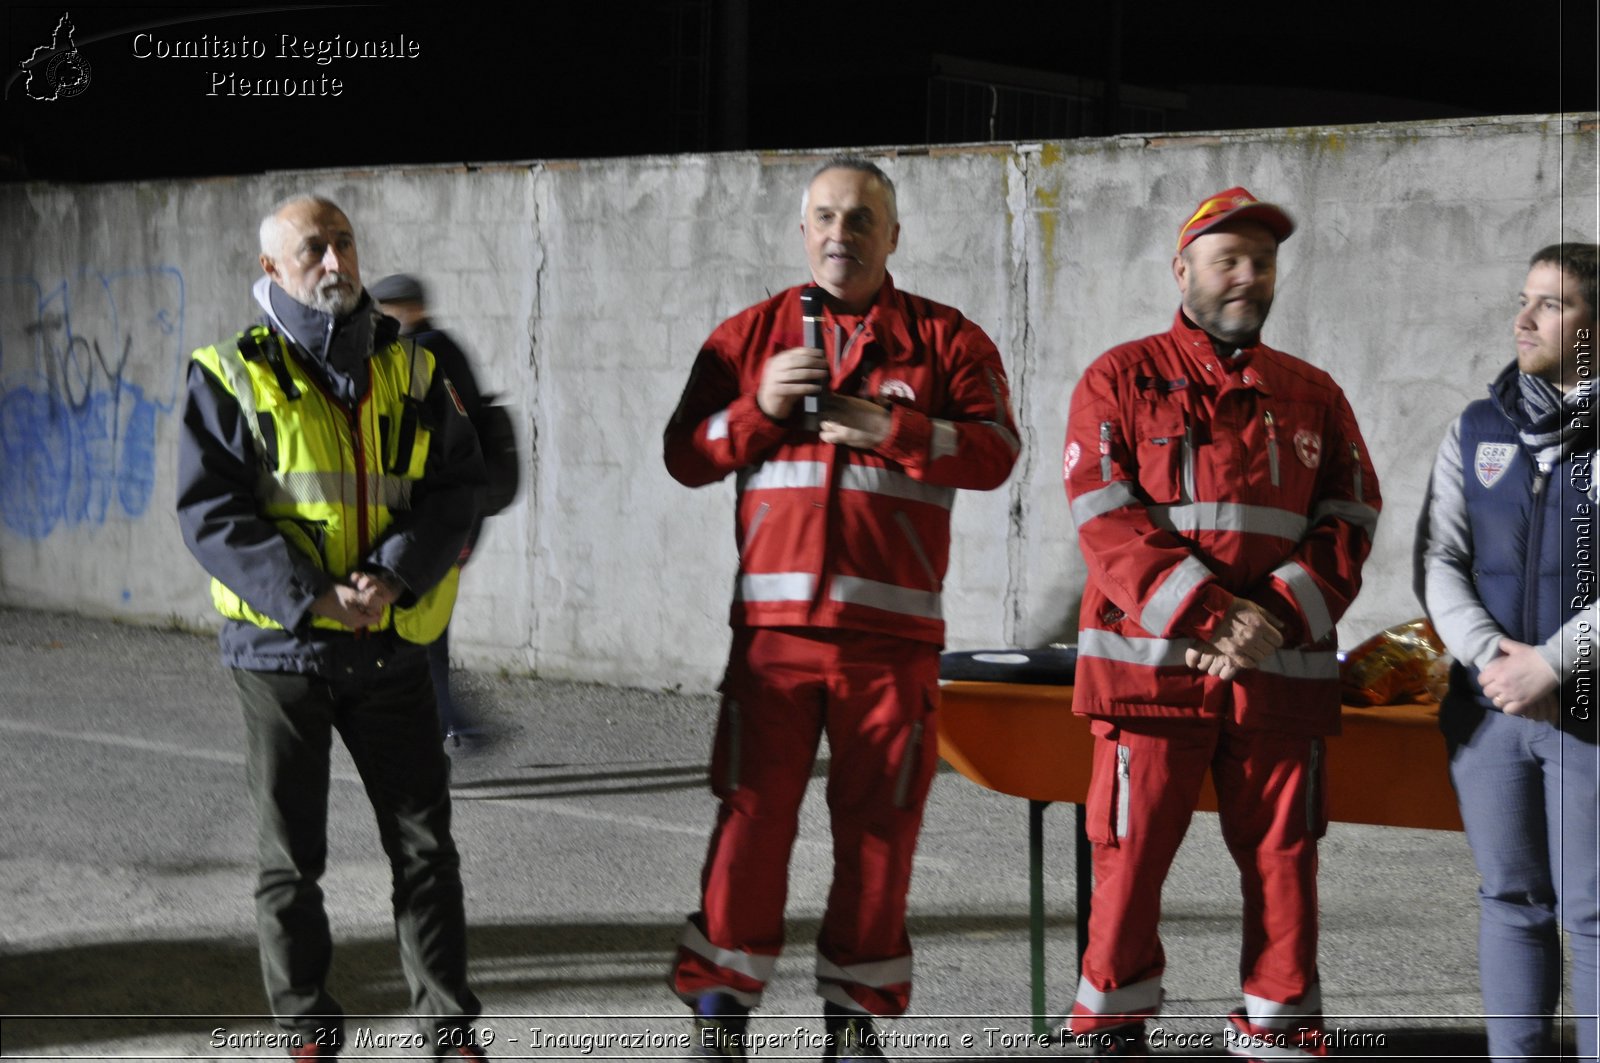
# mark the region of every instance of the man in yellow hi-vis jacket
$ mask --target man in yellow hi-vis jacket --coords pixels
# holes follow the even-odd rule
[[[426,349],[396,340],[396,328],[362,289],[353,227],[336,204],[302,194],[280,203],[261,223],[260,324],[193,354],[181,429],[177,510],[185,542],[212,578],[212,601],[224,617],[220,648],[240,693],[247,733],[247,780],[258,817],[257,919],[264,979],[273,1012],[289,1037],[291,1059],[333,1058],[342,1042],[342,1011],[325,986],[332,944],[318,881],[325,867],[330,735],[337,729],[362,776],[392,868],[394,915],[413,1010],[439,1057],[483,1059],[471,1035],[480,1004],[467,985],[463,893],[451,831],[447,759],[437,740],[438,725],[425,648],[448,621],[456,590],[455,561],[471,528],[485,475],[476,437],[450,384]]]

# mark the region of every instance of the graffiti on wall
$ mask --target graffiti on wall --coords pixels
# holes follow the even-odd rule
[[[44,539],[57,530],[143,516],[150,503],[157,476],[156,440],[159,420],[173,411],[186,355],[183,343],[184,277],[174,266],[154,266],[107,273],[84,269],[74,277],[46,282],[34,277],[0,278],[0,527],[29,538]]]

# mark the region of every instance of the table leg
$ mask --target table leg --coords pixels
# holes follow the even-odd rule
[[[1046,1003],[1043,868],[1043,814],[1050,802],[1029,799],[1030,962],[1033,1026],[1035,1035],[1044,1036],[1049,1035],[1050,1029],[1045,1010]]]
[[[1034,1034],[1047,1037],[1052,1031],[1046,1012],[1044,869],[1044,812],[1051,802],[1029,799],[1030,982]],[[1092,890],[1092,847],[1086,833],[1086,805],[1074,804],[1076,904],[1076,970],[1081,972],[1084,953],[1087,947]]]
[[[1088,945],[1089,923],[1093,885],[1092,850],[1086,827],[1086,804],[1074,804],[1075,839],[1076,925],[1077,947],[1077,971],[1081,972],[1084,954]]]

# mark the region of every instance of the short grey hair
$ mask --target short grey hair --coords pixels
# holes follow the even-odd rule
[[[806,222],[809,208],[809,192],[811,184],[823,173],[836,169],[851,170],[867,174],[877,179],[885,190],[892,223],[898,223],[897,197],[894,183],[880,167],[865,157],[846,155],[838,155],[830,158],[815,170],[806,184],[802,194],[801,207],[802,222]]]
[[[279,201],[261,220],[258,234],[261,253],[274,258],[278,255],[281,238],[281,225],[279,216],[290,207],[305,204],[323,208],[330,208],[349,218],[336,203],[322,195],[308,192],[299,192]]]

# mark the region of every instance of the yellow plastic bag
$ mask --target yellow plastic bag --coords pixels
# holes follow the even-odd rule
[[[1420,702],[1427,703],[1440,701],[1447,690],[1450,659],[1430,623],[1422,617],[1385,629],[1343,655],[1340,667],[1341,694],[1343,703],[1368,706]]]

